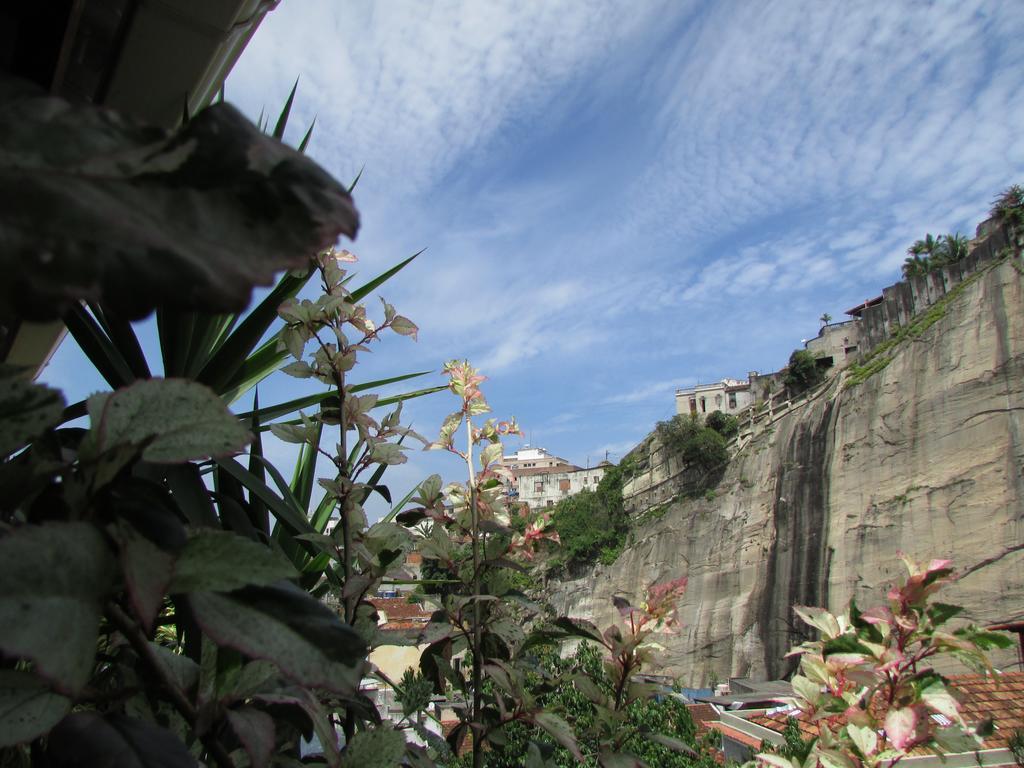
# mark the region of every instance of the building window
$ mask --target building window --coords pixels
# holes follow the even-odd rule
[[[535,493],[539,493],[543,492],[543,482],[535,482]]]
[[[690,408],[690,413],[695,415],[697,411],[696,400],[691,398],[689,402]]]
[[[700,397],[700,409],[701,413],[706,413],[706,401],[704,396]]]
[[[735,393],[729,393],[728,398],[728,405],[729,409],[734,410],[737,408],[737,399]]]
[[[568,492],[570,488],[570,479],[560,479],[559,482],[559,489],[564,493]]]
[[[552,507],[554,504],[553,500],[548,499],[546,505],[548,507]]]

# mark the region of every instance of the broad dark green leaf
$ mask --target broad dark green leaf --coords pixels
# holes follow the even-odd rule
[[[109,528],[119,550],[119,561],[124,577],[126,589],[136,614],[146,631],[150,630],[163,602],[174,565],[174,556],[160,548],[124,520],[120,520]]]
[[[699,754],[690,745],[676,738],[657,732],[648,732],[643,734],[644,738],[654,741],[665,746],[674,751],[686,754],[696,758]]]
[[[538,711],[531,716],[531,720],[548,734],[559,744],[571,752],[576,759],[582,761],[583,757],[576,740],[575,735],[571,727],[564,719],[552,712],[544,711]]]
[[[9,656],[34,660],[36,672],[67,692],[77,693],[87,681],[92,669],[101,610],[113,582],[114,566],[110,551],[98,529],[86,523],[51,523],[21,527],[0,539],[0,628],[0,651]]]
[[[90,299],[128,319],[142,317],[157,305],[217,312],[240,311],[248,304],[253,285],[268,285],[277,271],[305,266],[310,255],[335,243],[341,234],[354,237],[359,221],[348,191],[304,155],[261,133],[229,104],[216,104],[202,111],[176,133],[139,125],[110,111],[83,103],[74,105],[6,77],[0,84],[0,134],[5,135],[0,157],[0,208],[3,212],[0,257],[0,310],[39,320],[60,318],[77,299]]]
[[[153,379],[138,382],[112,393],[101,393],[88,398],[88,409],[92,424],[88,438],[89,455],[96,456],[119,447],[137,447],[141,449],[143,459],[156,463],[178,463],[207,456],[228,454],[240,450],[251,440],[251,436],[242,424],[227,410],[222,401],[206,387],[191,381],[176,379]]]
[[[51,691],[45,683],[30,673],[5,669],[0,671],[0,748],[26,742],[46,733],[70,711],[71,701],[67,698]]]
[[[10,368],[0,370],[0,459],[9,455],[60,422],[65,403],[60,392],[17,375]]]
[[[92,711],[82,711],[68,716],[52,731],[46,747],[46,765],[50,768],[80,768],[84,766],[106,766],[122,768],[196,768],[197,762],[182,742],[170,732],[152,723],[116,714],[104,716]]]
[[[174,682],[184,691],[190,691],[198,682],[200,673],[199,666],[196,662],[186,656],[174,652],[168,648],[152,641],[150,645]]]
[[[270,764],[270,760],[275,740],[275,726],[273,718],[267,713],[253,707],[245,706],[238,709],[232,709],[227,712],[227,719],[249,757],[251,768],[267,768]]]
[[[192,526],[214,527],[219,524],[206,486],[196,464],[169,465],[163,468],[171,494],[178,507]]]
[[[204,632],[218,644],[234,648],[250,657],[274,662],[285,676],[305,686],[322,687],[343,694],[351,694],[358,688],[367,649],[364,641],[352,628],[342,623],[336,614],[304,591],[286,581],[272,586],[249,587],[227,594],[200,592],[188,596],[194,617]]]
[[[374,729],[358,733],[343,753],[341,763],[342,768],[396,768],[401,765],[405,754],[406,742],[403,733],[385,724]]]
[[[298,577],[294,567],[279,553],[267,546],[242,537],[232,532],[203,529],[190,538],[174,566],[173,577],[170,582],[169,591],[176,593],[187,593],[199,591],[231,591],[252,584],[259,585],[272,583],[281,579]]]

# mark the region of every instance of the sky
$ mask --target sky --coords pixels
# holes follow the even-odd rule
[[[346,183],[364,170],[354,195],[363,223],[356,242],[342,244],[359,257],[357,281],[371,278],[422,248],[427,250],[379,292],[420,327],[419,340],[388,336],[356,368],[357,380],[431,370],[414,385],[441,383],[440,366],[450,358],[467,358],[490,378],[483,388],[497,416],[517,416],[526,434],[506,447],[540,446],[581,466],[620,458],[673,410],[675,388],[784,367],[790,353],[817,334],[823,312],[844,320],[844,311],[896,281],[907,247],[926,233],[974,232],[996,193],[1024,179],[1024,4],[1018,2],[806,2],[537,0],[440,2],[421,0],[284,0],[265,19],[226,83],[226,97],[254,120],[264,110],[276,115],[297,77],[298,87],[286,140],[295,145],[315,117],[309,156]],[[70,402],[102,386],[70,339],[59,350],[42,380],[65,387]],[[399,494],[432,472],[457,480],[464,471],[449,455],[415,452],[385,478]],[[441,393],[406,405],[405,419],[429,436],[457,403]],[[260,386],[261,403],[279,402],[309,391],[311,385],[277,374]],[[269,455],[286,466],[293,454],[285,445],[271,445]]]

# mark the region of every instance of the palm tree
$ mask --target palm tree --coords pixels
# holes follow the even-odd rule
[[[937,250],[939,246],[939,240],[934,237],[928,232],[924,239],[917,240],[911,247],[907,249],[908,254],[912,256],[925,256],[930,260]]]
[[[923,257],[917,254],[913,254],[912,249],[908,249],[908,253],[912,253],[912,255],[907,258],[902,266],[902,275],[906,279],[927,274],[932,267],[929,257]]]
[[[958,262],[968,255],[968,241],[966,237],[958,232],[955,234],[948,234],[940,238],[935,257],[933,267],[941,266]]]
[[[822,324],[827,327],[832,320],[832,316],[827,312],[822,314],[822,315],[819,319]]]

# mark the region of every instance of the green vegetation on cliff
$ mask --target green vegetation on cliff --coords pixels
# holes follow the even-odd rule
[[[622,488],[633,466],[628,458],[618,465],[609,468],[594,491],[586,490],[562,500],[554,508],[551,522],[560,535],[561,547],[551,561],[552,566],[558,568],[571,565],[592,563],[596,560],[604,564],[611,564],[616,560],[625,543],[629,527],[628,517],[623,507]]]

